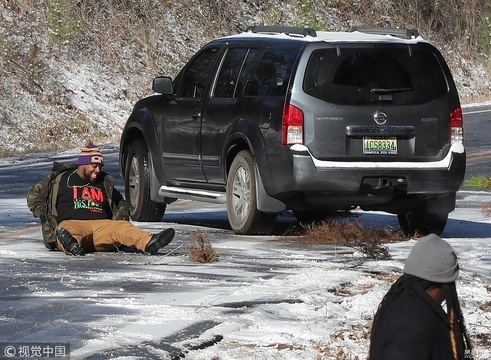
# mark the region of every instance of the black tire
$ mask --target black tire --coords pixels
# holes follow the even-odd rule
[[[414,234],[427,235],[433,233],[440,235],[443,231],[448,220],[448,213],[431,213],[426,210],[426,204],[421,204],[398,214],[398,221],[402,230],[406,235],[411,236],[416,235]]]
[[[254,159],[249,151],[244,150],[239,152],[232,162],[228,176],[226,192],[227,202],[227,212],[230,225],[233,231],[238,234],[247,234],[251,235],[266,234],[270,234],[276,222],[277,214],[269,214],[261,212],[257,210],[256,187],[256,175],[254,169]]]
[[[166,204],[158,203],[153,202],[150,197],[150,172],[148,158],[148,151],[146,145],[142,140],[138,139],[133,142],[129,148],[127,159],[125,175],[125,185],[126,199],[130,213],[131,218],[136,221],[147,222],[156,222],[161,220],[165,212]]]

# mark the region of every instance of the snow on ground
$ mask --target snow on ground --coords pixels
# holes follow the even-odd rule
[[[388,244],[391,260],[371,260],[353,249],[333,246],[312,246],[279,240],[274,236],[237,236],[225,227],[201,226],[217,219],[226,221],[225,209],[217,205],[206,205],[183,201],[169,208],[163,223],[135,223],[151,232],[170,225],[176,229],[176,239],[157,256],[129,253],[99,253],[77,258],[46,251],[40,241],[39,222],[32,217],[25,205],[25,197],[0,196],[0,271],[2,279],[0,290],[0,323],[1,345],[9,344],[49,342],[69,343],[71,359],[365,359],[369,348],[368,330],[376,308],[392,282],[398,277],[414,241]],[[451,215],[443,236],[455,249],[459,256],[461,267],[458,289],[469,331],[476,344],[475,359],[491,359],[491,321],[491,249],[491,221],[478,206],[470,208],[460,206]],[[192,231],[199,231],[210,241],[219,255],[218,261],[209,265],[190,262],[187,246]],[[358,212],[365,226],[397,225],[396,217],[383,213]],[[459,198],[482,205],[491,203],[491,192],[468,192],[461,193]],[[280,220],[288,224],[289,218],[285,216]]]

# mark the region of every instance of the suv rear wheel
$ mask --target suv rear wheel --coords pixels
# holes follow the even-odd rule
[[[150,171],[148,161],[148,151],[145,143],[141,140],[136,140],[129,146],[125,175],[125,186],[126,198],[131,218],[136,221],[149,222],[153,222],[160,221],[164,214],[166,208],[166,204],[156,203],[151,200],[150,195]]]
[[[398,214],[398,221],[404,233],[411,236],[417,233],[422,235],[426,235],[433,233],[440,235],[444,229],[448,219],[448,213],[445,212],[441,213],[432,213],[427,211],[426,202],[423,202],[416,205],[407,211]]]
[[[257,210],[256,187],[256,176],[254,168],[254,159],[249,151],[243,150],[238,153],[232,162],[228,176],[226,191],[228,220],[233,231],[238,234],[269,234],[274,226],[277,218],[277,214],[269,214],[261,212]]]

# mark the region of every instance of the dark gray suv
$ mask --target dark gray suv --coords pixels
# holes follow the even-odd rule
[[[441,233],[455,204],[456,193],[463,182],[466,156],[463,141],[463,120],[458,94],[446,62],[435,46],[421,38],[414,30],[362,28],[346,32],[326,32],[305,28],[277,27],[251,27],[243,33],[214,40],[198,51],[175,78],[156,77],[153,84],[154,94],[137,102],[125,126],[120,142],[120,165],[132,218],[138,221],[160,221],[167,205],[179,198],[226,204],[230,226],[237,234],[268,234],[273,227],[278,214],[289,209],[302,222],[325,219],[330,213],[357,208],[389,212],[397,215],[402,230],[407,233]]]

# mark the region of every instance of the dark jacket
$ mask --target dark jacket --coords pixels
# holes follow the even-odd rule
[[[447,315],[440,305],[427,294],[419,284],[414,284],[411,289],[402,293],[391,302],[379,321],[377,328],[372,330],[374,334],[370,350],[370,360],[449,360],[453,359],[450,337],[450,328]]]
[[[42,180],[29,188],[27,198],[27,204],[34,217],[41,218],[42,233],[46,248],[53,250],[56,246],[56,239],[55,232],[57,225],[58,213],[56,208],[56,204],[60,180],[63,174],[69,171],[73,171],[77,168],[77,164],[62,164],[55,161],[51,172]],[[129,220],[129,213],[126,202],[120,192],[114,188],[115,178],[104,172],[100,172],[100,176],[103,182],[114,220]]]

